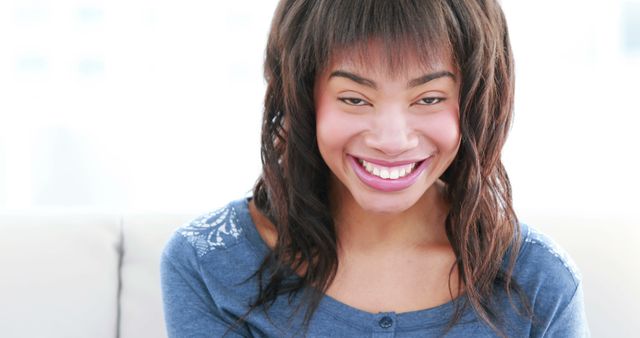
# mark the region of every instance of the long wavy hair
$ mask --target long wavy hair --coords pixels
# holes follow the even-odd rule
[[[301,293],[305,309],[304,326],[308,324],[322,297],[334,278],[338,267],[336,230],[329,205],[329,170],[319,152],[316,139],[316,118],[313,92],[316,77],[337,53],[345,51],[366,57],[368,41],[381,42],[390,70],[402,68],[409,54],[396,51],[413,51],[425,65],[440,55],[450,56],[461,75],[459,110],[461,142],[457,156],[441,178],[446,184],[450,210],[446,219],[446,233],[457,260],[451,271],[457,268],[460,294],[465,293],[465,302],[457,306],[450,322],[449,330],[460,318],[468,305],[498,334],[504,335],[498,309],[494,302],[498,288],[503,288],[511,300],[515,290],[520,302],[519,313],[531,316],[526,296],[513,280],[512,273],[520,243],[518,220],[513,209],[510,182],[501,160],[501,152],[512,120],[514,87],[513,63],[507,28],[503,13],[496,0],[281,0],[275,12],[266,50],[265,77],[267,82],[261,140],[262,173],[254,187],[253,196],[255,205],[273,224],[277,231],[277,242],[257,272],[259,292],[249,311],[261,308],[266,312],[279,295],[289,294],[289,300]],[[293,271],[305,271],[299,278],[290,278]]]

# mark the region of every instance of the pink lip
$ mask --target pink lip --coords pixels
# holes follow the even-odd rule
[[[377,159],[373,159],[362,157],[357,157],[357,159],[363,160],[372,163],[387,167],[392,167],[419,162],[423,160],[422,159],[418,160],[410,160],[391,162]]]
[[[410,174],[400,178],[391,180],[382,178],[371,174],[364,169],[358,162],[357,158],[348,155],[348,158],[356,175],[363,183],[370,187],[380,191],[389,192],[399,191],[407,188],[414,184],[420,175],[422,174],[432,161],[433,155],[421,162],[419,166],[415,168]],[[385,166],[396,166],[416,162],[418,161],[396,162],[391,163],[377,160],[371,161],[368,159],[364,159],[365,161]]]

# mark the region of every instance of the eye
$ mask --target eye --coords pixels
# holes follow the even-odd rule
[[[337,98],[341,101],[349,105],[356,106],[363,106],[368,105],[370,104],[366,101],[362,99],[358,98],[343,97],[341,98]]]
[[[426,98],[422,98],[416,102],[416,104],[423,105],[434,105],[441,102],[445,100],[445,98],[439,97],[424,97]]]

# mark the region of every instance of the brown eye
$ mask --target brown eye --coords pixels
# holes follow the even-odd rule
[[[434,105],[441,102],[445,100],[444,98],[438,97],[426,97],[419,100],[418,100],[417,104],[424,105]]]
[[[361,106],[368,105],[368,102],[362,99],[356,98],[350,98],[346,97],[344,98],[339,98],[339,100],[349,105],[356,106]]]

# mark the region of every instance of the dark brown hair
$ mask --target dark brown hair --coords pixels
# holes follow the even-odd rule
[[[265,99],[261,151],[263,170],[253,192],[256,207],[277,227],[277,243],[258,271],[259,293],[250,311],[259,308],[268,309],[279,295],[287,294],[291,297],[302,291],[306,310],[304,318],[305,327],[335,275],[338,265],[336,232],[328,201],[329,170],[319,153],[316,141],[316,126],[313,93],[316,76],[339,51],[354,51],[366,57],[368,41],[381,42],[391,71],[403,66],[409,54],[416,55],[426,64],[443,54],[451,57],[461,75],[460,90],[460,123],[461,143],[457,156],[441,178],[446,183],[450,210],[446,222],[446,231],[455,255],[461,290],[467,297],[464,306],[457,306],[449,327],[458,321],[465,307],[470,305],[491,328],[502,335],[499,310],[492,305],[498,287],[504,288],[510,298],[514,289],[526,313],[531,315],[526,297],[513,281],[512,272],[519,246],[519,226],[512,204],[510,183],[500,158],[512,117],[514,86],[513,64],[506,23],[501,9],[495,0],[282,0],[275,12],[266,50],[265,77],[268,84]],[[305,270],[300,278],[290,278],[293,271]],[[505,254],[509,263],[503,269]],[[393,53],[399,50],[413,53]]]

